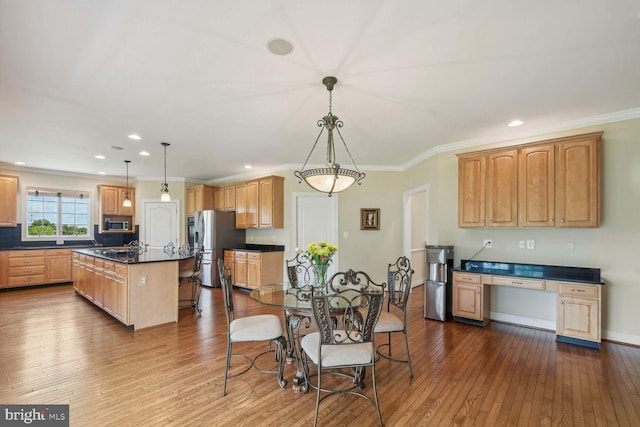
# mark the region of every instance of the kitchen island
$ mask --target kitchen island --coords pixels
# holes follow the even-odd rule
[[[192,255],[169,254],[157,249],[142,250],[134,247],[130,248],[80,249],[74,250],[73,265],[74,288],[76,292],[133,330],[140,329],[171,322],[178,322],[178,278],[180,261],[191,259]]]

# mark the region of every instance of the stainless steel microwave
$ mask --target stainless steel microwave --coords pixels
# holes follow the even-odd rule
[[[106,218],[105,223],[105,229],[108,230],[129,230],[129,222],[127,221],[112,221]]]

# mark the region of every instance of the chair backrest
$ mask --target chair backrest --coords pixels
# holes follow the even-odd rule
[[[327,294],[323,293],[318,294],[314,292],[312,296],[312,306],[315,319],[319,329],[321,344],[326,345],[332,345],[353,344],[373,341],[373,331],[382,309],[384,294],[384,290],[362,290],[350,288],[346,288],[336,292]]]
[[[227,325],[229,328],[230,322],[234,320],[234,315],[233,292],[231,281],[231,273],[230,268],[224,265],[224,261],[222,258],[218,258],[217,263],[218,269],[218,273],[220,278],[224,304],[227,321]]]
[[[194,260],[193,271],[194,275],[199,275],[200,273],[202,260],[203,258],[204,250],[202,249],[197,251],[194,255]]]
[[[378,291],[382,290],[386,287],[385,283],[378,284],[373,281],[368,274],[362,271],[356,271],[349,269],[348,271],[335,273],[328,282],[327,288],[328,292],[336,292],[345,288],[349,288],[361,290],[373,290]]]
[[[409,259],[404,256],[399,257],[395,263],[388,265],[388,285],[389,297],[388,301],[389,305],[394,305],[403,310],[406,308],[407,303],[411,288],[412,276],[414,271],[411,268]]]
[[[287,275],[289,281],[294,288],[311,285],[311,284],[315,283],[315,273],[311,264],[307,258],[303,253],[297,253],[295,257],[289,260],[286,260]]]

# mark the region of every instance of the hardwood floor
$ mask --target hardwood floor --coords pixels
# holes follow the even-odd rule
[[[301,394],[292,392],[291,379],[295,373],[294,364],[286,367],[287,388],[281,391],[274,376],[252,371],[227,383],[228,396],[221,397],[224,363],[226,329],[220,289],[204,289],[201,317],[191,309],[181,309],[178,323],[132,332],[73,292],[70,285],[0,292],[0,404],[70,404],[71,426],[192,426],[243,426],[272,425],[305,426],[312,424],[316,392]],[[409,331],[415,378],[409,380],[407,366],[382,359],[377,364],[378,391],[385,426],[448,425],[521,425],[640,426],[640,348],[604,342],[601,351],[554,342],[554,333],[492,322],[484,328],[449,322],[443,323],[422,318],[422,288],[417,288],[410,298]],[[372,405],[361,398],[343,396],[324,400],[319,419],[321,425],[344,426],[377,424]],[[282,314],[251,301],[245,292],[236,292],[236,309],[240,316],[268,312]],[[255,354],[263,348],[247,344],[240,348]],[[402,351],[400,335],[393,348]]]

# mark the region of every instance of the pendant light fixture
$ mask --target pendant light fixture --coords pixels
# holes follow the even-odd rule
[[[160,144],[164,146],[164,181],[161,185],[161,201],[163,202],[167,202],[171,201],[171,197],[170,197],[168,185],[166,177],[166,149],[170,144],[166,142],[160,142],[162,143]]]
[[[125,160],[126,166],[126,191],[124,195],[124,198],[122,206],[125,207],[131,207],[132,203],[129,190],[128,179],[128,172],[130,160]]]
[[[343,126],[343,122],[332,114],[332,90],[337,81],[336,77],[328,76],[321,80],[329,92],[329,113],[318,121],[317,125],[322,128],[301,170],[299,171],[294,171],[294,175],[299,178],[301,184],[303,180],[314,189],[320,192],[328,193],[329,197],[334,193],[340,192],[346,190],[356,182],[360,185],[362,180],[365,178],[365,174],[359,171],[339,130]],[[327,147],[326,166],[323,168],[305,169],[310,157],[314,150],[322,134],[326,128],[328,136]],[[353,165],[354,170],[342,168],[339,163],[336,163],[333,133],[334,129],[337,132]]]

